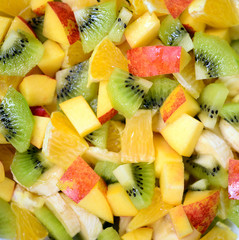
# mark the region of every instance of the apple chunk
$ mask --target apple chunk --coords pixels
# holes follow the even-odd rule
[[[160,45],[156,46],[150,46],[142,47],[131,49],[127,51],[127,55],[129,62],[129,71],[134,75],[141,77],[149,77],[163,74],[167,74],[180,72],[180,62],[182,47],[174,46],[163,46]]]
[[[232,199],[239,200],[239,160],[231,159],[229,161],[229,168],[228,185],[228,189],[229,199]]]

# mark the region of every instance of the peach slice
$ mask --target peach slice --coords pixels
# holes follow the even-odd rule
[[[40,106],[33,106],[35,107],[30,107],[31,111],[34,116],[46,117],[50,117],[49,113],[47,111],[44,107]]]
[[[188,6],[193,0],[165,0],[166,7],[167,7],[171,15],[175,18],[179,17],[179,16]]]
[[[44,15],[46,6],[48,1],[49,2],[54,1],[52,0],[31,0],[30,4],[32,11],[36,13],[38,15]]]

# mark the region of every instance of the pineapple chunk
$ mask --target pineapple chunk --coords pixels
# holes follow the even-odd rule
[[[4,182],[3,180],[0,184],[0,190],[1,188],[0,194],[0,198],[1,198],[6,201],[9,202],[11,200],[15,186],[15,182],[12,180],[6,177],[5,176]]]
[[[182,114],[180,118],[171,123],[166,125],[167,126],[163,129],[162,129],[161,133],[170,146],[177,152],[181,155],[184,156],[188,156],[189,158],[193,152],[197,142],[201,134],[203,129],[203,125],[201,122],[186,114]]]
[[[152,228],[148,228],[144,227],[146,228],[140,228],[135,230],[131,232],[129,232],[125,234],[122,236],[121,237],[122,240],[151,240],[152,238],[153,230]]]
[[[217,29],[213,28],[209,28],[207,29],[206,29],[205,33],[209,34],[210,35],[216,36],[220,38],[225,40],[230,43],[231,39],[230,38],[229,29],[227,28]]]
[[[4,167],[1,161],[0,162],[0,183],[4,181],[5,177],[5,172]]]
[[[12,18],[11,18],[0,16],[0,27],[1,25],[0,32],[0,43],[2,42],[12,22]]]

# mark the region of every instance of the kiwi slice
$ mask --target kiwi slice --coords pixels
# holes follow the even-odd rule
[[[186,30],[182,24],[179,19],[175,19],[170,15],[169,15],[162,21],[159,32],[159,36],[163,43],[168,46],[182,46],[187,52],[193,49],[193,43],[191,38],[189,34]]]
[[[123,36],[125,30],[127,26],[127,25],[132,17],[133,16],[132,12],[127,9],[128,8],[123,7],[120,11],[120,12],[111,29],[108,35],[109,39],[113,42],[116,43],[120,43],[121,40]]]
[[[225,169],[222,168],[212,155],[201,155],[197,157],[193,156],[189,158],[185,158],[184,164],[185,168],[186,172],[187,171],[193,176],[198,179],[204,179],[208,180],[209,184],[216,187],[221,187],[226,188],[228,185],[228,174]]]
[[[35,17],[28,21],[28,22],[35,33],[38,39],[43,43],[48,39],[43,35],[44,16],[38,16],[36,17]]]
[[[2,45],[0,51],[0,75],[17,76],[24,76],[34,67],[38,64],[42,57],[44,52],[44,48],[42,44],[39,40],[27,33],[20,30],[16,31],[12,31]]]
[[[112,227],[107,227],[109,228],[104,229],[99,235],[97,239],[98,240],[120,240],[120,237],[116,230]]]
[[[93,98],[89,103],[90,106],[95,114],[97,114],[97,105],[98,101],[97,97],[95,98]]]
[[[13,161],[11,165],[11,170],[13,175],[17,182],[26,187],[29,187],[33,185],[44,172],[48,169],[48,165],[41,151],[37,148],[33,146],[30,146],[30,147],[27,151],[22,153],[16,152]]]
[[[188,189],[194,191],[203,191],[208,189],[209,185],[209,183],[207,179],[203,179],[199,180],[188,186]]]
[[[0,198],[0,239],[16,239],[16,233],[17,227],[16,222],[16,218],[13,212],[9,203]]]
[[[235,103],[231,102],[232,103],[225,103],[222,108],[220,112],[219,113],[220,117],[221,117],[225,120],[232,125],[237,128],[239,128],[239,103]]]
[[[159,78],[152,80],[153,84],[146,95],[140,108],[145,109],[159,109],[162,105],[165,100],[168,96],[178,84],[178,82],[174,80],[167,78]]]
[[[116,18],[116,0],[112,0],[101,4],[85,8],[74,12],[77,23],[79,28],[80,36],[82,43],[83,49],[85,53],[91,52],[100,41],[107,35],[110,30],[112,25],[114,22]]]
[[[45,206],[43,206],[43,207],[35,209],[34,212],[35,215],[44,226],[45,226],[49,233],[49,235],[53,237],[53,239],[58,240],[72,240],[72,239],[66,231],[62,224],[61,223],[49,209]]]
[[[107,122],[100,127],[100,128],[89,134],[85,137],[85,139],[92,143],[95,146],[104,149],[106,149],[107,145],[108,134],[109,128],[109,122]]]
[[[118,181],[113,172],[116,168],[120,166],[120,164],[118,163],[106,161],[97,161],[96,165],[95,166],[94,170],[98,175],[102,177],[104,181],[108,184],[110,184],[118,182]]]
[[[16,90],[12,87],[9,87],[7,93],[0,104],[0,132],[6,139],[8,141],[15,147],[18,152],[25,152],[29,148],[34,122],[32,114],[30,109],[23,95]]]
[[[200,105],[201,111],[198,116],[206,128],[207,127],[213,129],[217,121],[218,115],[226,99],[229,92],[225,85],[221,83],[212,83],[208,85],[202,90],[202,91],[198,100],[198,101]]]
[[[216,36],[209,35],[205,33],[200,32],[196,32],[193,39],[195,56],[196,63],[195,64],[195,71],[197,80],[201,79],[216,78],[220,76],[229,76],[239,74],[239,56],[233,49],[228,42]]]
[[[239,228],[239,217],[238,219],[239,213],[239,201],[237,200],[229,200],[229,202],[230,202],[228,211],[227,218],[231,221]]]
[[[109,80],[108,86],[108,94],[110,99],[113,106],[116,110],[127,118],[129,118],[133,116],[139,108],[143,101],[151,86],[152,86],[152,82],[146,80],[133,75],[119,68],[115,68]]]
[[[59,71],[56,74],[57,86],[57,100],[58,104],[69,99],[82,95],[86,100],[86,101],[90,101],[95,97],[97,96],[98,85],[97,83],[93,83],[88,87],[87,88],[88,78],[89,61],[87,60],[72,67]]]
[[[154,166],[153,164],[143,163],[134,163],[130,164],[125,164],[121,165],[113,171],[113,173],[119,182],[123,187],[126,191],[136,208],[139,209],[145,208],[149,206],[151,204],[155,186],[155,177]]]

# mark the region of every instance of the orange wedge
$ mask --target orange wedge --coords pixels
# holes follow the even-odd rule
[[[1,11],[7,14],[14,16],[16,16],[24,9],[30,4],[30,0],[1,0],[0,3],[0,11]]]

